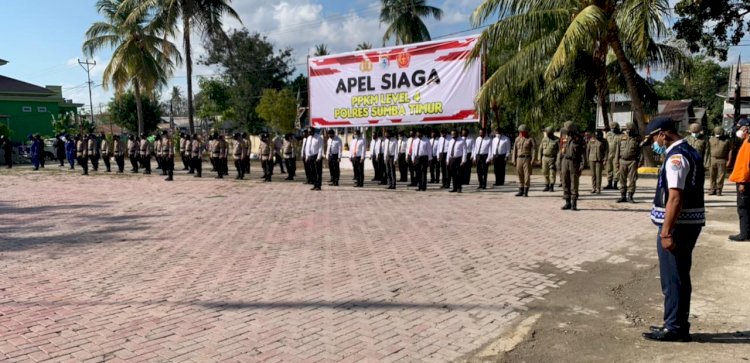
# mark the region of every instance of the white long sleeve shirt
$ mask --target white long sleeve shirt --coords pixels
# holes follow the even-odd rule
[[[301,150],[301,156],[303,160],[305,160],[307,156],[307,145],[310,138],[310,136],[308,136],[303,139]]]
[[[351,156],[352,158],[357,157],[363,158],[364,160],[366,149],[366,141],[361,138],[353,138],[351,142],[351,146],[350,148],[351,152]]]
[[[382,138],[378,138],[373,140],[373,143],[370,151],[371,153],[371,158],[375,159],[378,155],[382,153],[382,144],[383,140]]]
[[[475,146],[472,153],[472,160],[476,160],[478,155],[486,155],[490,154],[492,148],[493,140],[488,137],[482,137],[477,137],[475,142]]]
[[[397,157],[399,141],[392,138],[387,138],[389,139],[385,139],[382,143],[383,147],[383,153],[385,158],[389,157]]]
[[[439,138],[430,138],[429,141],[432,147],[432,151],[433,155],[438,155],[440,151],[439,152],[438,146],[439,148],[438,142]]]
[[[450,140],[447,146],[448,160],[455,158],[461,158],[461,164],[465,163],[467,160],[466,144],[464,140],[460,138]]]
[[[503,135],[501,136],[497,136],[493,139],[492,144],[491,153],[493,156],[497,156],[504,155],[508,157],[510,153],[511,147],[509,138]]]
[[[409,137],[407,140],[407,144],[406,149],[407,157],[412,157],[416,142],[416,137]]]
[[[324,151],[323,149],[324,143],[320,135],[311,135],[307,144],[307,149],[306,154],[308,157],[317,156],[318,160],[322,159]]]
[[[326,158],[329,159],[336,155],[339,160],[341,159],[342,149],[342,140],[338,136],[334,136],[334,137],[328,140],[326,155]]]
[[[416,159],[423,156],[427,156],[428,160],[432,160],[433,156],[432,150],[432,146],[431,146],[428,137],[424,137],[421,139],[415,139],[413,146],[413,156],[416,163]]]
[[[465,137],[460,137],[464,140],[465,144],[466,152],[468,154],[472,154],[474,153],[475,143],[475,139],[469,136]]]
[[[408,143],[406,139],[404,138],[399,138],[398,143],[398,151],[397,149],[398,154],[404,153],[405,154],[408,150]]]

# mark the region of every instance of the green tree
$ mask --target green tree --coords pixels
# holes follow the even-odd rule
[[[364,42],[360,43],[356,46],[355,51],[368,50],[373,48],[372,44],[369,42]]]
[[[294,128],[294,124],[297,114],[296,98],[289,89],[276,90],[272,89],[265,89],[256,110],[259,116],[266,122],[269,127],[282,133],[286,133],[291,132]]]
[[[11,130],[10,129],[6,124],[2,123],[0,123],[0,135],[7,136],[5,137],[11,138],[12,134]]]
[[[729,75],[729,67],[724,67],[703,55],[691,58],[686,71],[673,70],[660,82],[656,82],[654,87],[660,99],[676,100],[683,99],[692,99],[696,106],[706,108],[708,121],[714,124],[720,124],[722,119],[724,99],[716,95],[727,91]]]
[[[315,49],[314,56],[318,57],[319,56],[325,56],[330,54],[326,44],[322,43],[317,45],[316,44]]]
[[[383,37],[383,45],[392,38],[395,38],[396,44],[407,44],[431,40],[430,32],[422,19],[431,17],[437,20],[441,20],[443,15],[443,11],[436,7],[428,5],[426,0],[381,0],[380,23],[388,25]]]
[[[174,68],[181,63],[182,59],[174,44],[164,39],[164,34],[146,13],[128,19],[128,14],[132,9],[132,5],[128,5],[126,0],[99,0],[96,4],[98,12],[105,17],[105,21],[93,23],[86,33],[86,39],[82,47],[85,54],[91,56],[103,49],[114,48],[112,56],[103,73],[103,88],[107,89],[111,83],[118,94],[131,84],[136,94],[137,105],[138,131],[143,132],[144,117],[143,107],[140,103],[142,94],[150,94],[166,83]]]
[[[135,115],[137,107],[136,97],[133,91],[130,90],[115,96],[108,104],[109,115],[113,123],[127,130],[137,130],[139,121]],[[155,130],[161,121],[161,109],[156,99],[145,95],[141,95],[141,101],[143,117],[143,129],[141,132],[149,133]]]
[[[227,118],[236,114],[231,105],[231,93],[230,88],[226,83],[219,79],[211,79],[199,77],[200,96],[200,103],[196,103],[197,116],[201,119],[206,120],[212,120],[217,128],[221,128],[223,121]]]
[[[56,134],[65,133],[72,134],[78,132],[79,126],[76,121],[74,113],[70,112],[65,112],[67,113],[59,114],[51,119],[52,127]]]
[[[232,44],[230,53],[228,44],[222,40],[213,40],[205,44],[207,55],[201,58],[200,63],[211,66],[218,66],[222,71],[221,79],[229,88],[231,99],[229,106],[235,111],[237,120],[245,125],[246,130],[254,133],[262,131],[264,121],[257,116],[256,108],[261,96],[262,90],[267,88],[278,89],[286,87],[288,79],[294,72],[292,53],[290,48],[275,50],[272,44],[263,36],[257,33],[252,34],[244,29],[230,33],[228,42]]]
[[[133,22],[144,14],[155,13],[158,27],[166,32],[168,36],[174,36],[180,31],[183,38],[183,44],[186,68],[187,92],[187,104],[190,133],[194,133],[193,87],[192,78],[193,67],[191,34],[198,32],[210,39],[227,39],[227,35],[222,28],[224,15],[227,15],[241,22],[239,16],[234,9],[230,6],[231,0],[124,0],[127,6],[123,11],[133,7],[128,21]]]
[[[682,0],[675,5],[675,13],[680,17],[673,26],[676,33],[677,38],[685,40],[691,52],[698,52],[703,48],[708,56],[715,56],[722,60],[726,60],[728,48],[739,43],[743,38],[750,25],[746,17],[750,12],[750,1],[742,0],[712,0],[708,1]]]

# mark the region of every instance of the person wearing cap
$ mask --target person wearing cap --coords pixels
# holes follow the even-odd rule
[[[566,132],[566,141],[561,156],[562,161],[561,166],[561,178],[563,182],[563,187],[565,204],[561,210],[570,210],[577,211],[577,201],[579,197],[579,185],[580,175],[584,167],[584,159],[586,151],[585,146],[585,141],[582,135],[578,132],[577,127],[573,122],[569,121],[563,125]]]
[[[243,145],[241,141],[241,137],[240,133],[236,133],[233,135],[232,154],[235,168],[236,168],[237,175],[235,179],[238,180],[244,179],[244,166],[242,162],[244,156],[243,153]]]
[[[87,148],[88,157],[91,163],[93,171],[98,171],[99,157],[99,151],[97,145],[96,136],[92,133],[88,135]]]
[[[107,173],[111,172],[111,164],[112,150],[110,142],[107,139],[105,134],[101,132],[100,136],[101,140],[99,149],[101,158],[105,166]]]
[[[273,155],[273,145],[268,134],[262,133],[260,136],[259,153],[259,157],[261,162],[261,166],[263,171],[263,182],[272,182]]]
[[[187,144],[190,146],[190,151],[191,169],[195,171],[194,177],[201,178],[202,176],[202,160],[203,146],[198,134],[193,134],[191,142]]]
[[[557,169],[556,165],[556,161],[560,152],[560,140],[555,136],[553,127],[550,126],[545,128],[542,141],[540,143],[539,151],[542,173],[545,179],[545,187],[542,192],[554,192],[554,185],[556,181],[556,173]]]
[[[733,146],[732,139],[724,135],[724,131],[719,125],[713,129],[713,135],[709,139],[709,143],[710,157],[708,165],[710,180],[710,186],[709,195],[716,195],[721,196],[727,171],[730,165],[733,154]]]
[[[303,163],[305,175],[306,179],[305,184],[312,184],[312,175],[310,166],[308,163],[307,151],[308,147],[308,143],[310,142],[311,136],[308,129],[304,129],[302,135],[301,158]]]
[[[145,133],[141,134],[139,149],[139,153],[141,165],[144,169],[144,174],[148,175],[151,174],[151,145]]]
[[[139,165],[139,152],[138,154],[139,146],[139,142],[136,136],[131,134],[128,139],[127,148],[129,158],[131,165],[131,173],[138,173]]]
[[[530,188],[530,181],[532,173],[532,166],[535,160],[536,142],[529,135],[528,129],[526,125],[521,125],[518,127],[519,135],[515,141],[511,158],[516,169],[519,180],[519,192],[514,196],[521,197],[528,197],[528,193]]]
[[[30,155],[32,163],[34,167],[33,171],[34,170],[38,170],[40,166],[40,158],[44,158],[43,148],[43,144],[37,135],[28,135],[28,139],[31,143],[30,150]]]
[[[736,135],[740,143],[740,148],[737,154],[733,170],[729,178],[730,181],[736,183],[737,197],[737,211],[739,219],[739,233],[728,238],[732,241],[739,242],[750,241],[750,140],[750,120],[744,118],[738,121]]]
[[[610,131],[607,132],[606,139],[608,145],[606,162],[605,166],[608,183],[604,188],[606,190],[618,190],[617,186],[619,178],[619,171],[616,167],[616,162],[615,157],[617,145],[621,135],[619,124],[615,122],[610,122]]]
[[[466,147],[464,139],[460,137],[457,130],[451,130],[451,138],[447,146],[448,153],[447,154],[448,166],[449,174],[453,184],[453,189],[449,192],[456,193],[462,193],[463,178],[462,169],[463,165],[467,163],[468,157],[466,150]]]
[[[116,134],[113,137],[113,145],[112,152],[118,169],[117,173],[124,173],[124,164],[125,148],[120,136]]]
[[[690,274],[692,259],[692,252],[705,222],[704,186],[705,172],[702,156],[679,135],[675,121],[669,117],[656,117],[649,122],[647,129],[647,137],[641,145],[651,143],[654,153],[663,156],[663,163],[660,169],[650,220],[658,227],[658,233],[656,237],[661,287],[664,295],[664,326],[655,326],[642,336],[648,340],[674,342],[672,341],[690,341],[689,311],[692,290]]]
[[[495,129],[495,133],[490,150],[490,155],[488,162],[492,161],[495,180],[493,186],[503,186],[505,183],[506,169],[506,165],[508,158],[511,153],[511,141],[504,133],[502,128],[499,127]]]
[[[243,176],[250,174],[250,155],[252,147],[250,140],[247,133],[243,131],[240,141],[245,151],[242,161],[243,171]]]
[[[76,135],[75,139],[76,141],[76,155],[78,163],[83,169],[82,175],[88,175],[88,154],[87,141],[79,135]]]
[[[355,128],[351,143],[350,152],[355,182],[354,187],[363,187],[364,179],[364,164],[366,149],[366,142],[361,136],[361,131]]]
[[[287,174],[283,160],[281,156],[281,151],[283,144],[283,140],[282,135],[278,134],[273,138],[274,154],[274,161],[273,168],[277,164],[279,165],[281,174]]]
[[[479,134],[474,143],[474,149],[472,153],[472,162],[475,162],[477,167],[478,189],[487,189],[487,180],[490,161],[489,156],[491,152],[492,142],[492,138],[487,136],[487,131],[483,128],[479,130]]]
[[[333,129],[327,131],[328,137],[328,141],[325,154],[329,169],[330,179],[329,185],[338,186],[340,177],[340,165],[343,148],[342,145],[342,141]]]
[[[53,143],[53,146],[55,150],[55,154],[57,159],[59,163],[59,167],[63,167],[66,158],[65,151],[65,143],[63,140],[63,135],[61,134],[57,134]]]
[[[703,158],[704,163],[704,167],[708,168],[710,161],[710,150],[708,141],[704,138],[702,125],[698,123],[693,123],[689,125],[689,134],[685,138],[686,142],[697,151]]]
[[[429,163],[434,159],[433,150],[424,130],[421,129],[416,132],[416,137],[414,141],[412,153],[413,153],[413,158],[416,169],[417,191],[426,191],[427,187],[427,176]],[[444,173],[443,178],[449,178]]]
[[[323,166],[322,161],[324,154],[324,142],[317,129],[310,127],[309,130],[310,137],[307,145],[307,149],[306,153],[310,167],[311,175],[313,186],[310,190],[320,191],[322,186],[322,176]]]
[[[293,180],[296,175],[296,149],[294,139],[292,133],[289,133],[284,136],[284,142],[282,145],[282,154],[286,165],[287,173],[287,178],[284,180]]]
[[[66,135],[65,149],[66,155],[67,160],[71,170],[75,169],[74,168],[76,156],[76,142],[73,136],[69,135]]]
[[[189,169],[188,165],[188,161],[186,158],[185,153],[187,149],[186,141],[187,141],[184,133],[180,131],[179,137],[179,141],[177,145],[178,149],[178,155],[180,155],[181,161],[183,165],[183,171]]]
[[[607,159],[608,145],[607,139],[605,139],[601,130],[596,130],[595,136],[590,139],[587,144],[587,152],[588,160],[592,175],[592,181],[591,194],[601,194],[602,186],[602,173],[604,164]]]
[[[156,170],[157,169],[162,170],[161,174],[166,176],[166,169],[165,171],[162,165],[162,152],[163,152],[162,148],[161,137],[159,133],[157,132],[154,136],[153,148],[154,150],[154,157],[157,164]]]
[[[161,145],[161,152],[162,168],[163,172],[167,175],[166,181],[173,181],[174,165],[174,144],[168,132],[165,129],[162,133],[160,145]]]
[[[638,135],[636,130],[635,123],[629,122],[626,126],[627,132],[619,137],[616,142],[615,156],[616,168],[618,168],[621,198],[616,202],[621,203],[627,202],[635,203],[634,196],[636,189],[637,171],[640,163],[641,151]]]

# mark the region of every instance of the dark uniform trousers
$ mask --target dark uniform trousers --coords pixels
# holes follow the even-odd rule
[[[379,176],[378,181],[379,179],[381,185],[384,185],[388,183],[387,178],[387,173],[385,160],[384,155],[383,153],[378,153],[377,156],[378,174]]]
[[[364,165],[363,165],[361,156],[356,156],[352,158],[353,169],[355,181],[355,186],[362,186],[364,181]]]
[[[189,157],[185,155],[187,154],[185,152],[181,151],[180,153],[181,159],[181,161],[183,165],[183,170],[189,170]]]
[[[692,288],[690,274],[692,259],[692,252],[702,229],[702,226],[690,225],[676,225],[671,234],[676,247],[673,251],[664,250],[661,245],[661,226],[657,235],[657,247],[660,269],[661,288],[665,297],[664,306],[664,318],[665,326],[668,330],[679,333],[688,333],[690,326],[688,321]]]
[[[318,154],[308,156],[308,164],[310,164],[312,180],[314,186],[320,188],[322,184],[322,174],[323,168],[322,159],[318,161]]]
[[[434,158],[429,162],[430,182],[431,183],[436,183],[440,182],[440,171],[438,158]]]
[[[427,184],[427,176],[429,160],[427,156],[419,156],[416,161],[416,177],[418,185],[418,190],[426,190]]]
[[[88,174],[88,158],[84,156],[85,157],[77,157],[78,164],[83,168],[83,174],[86,175]]]
[[[249,156],[247,156],[242,159],[243,173],[245,175],[249,174],[250,172],[250,160]]]
[[[467,161],[462,167],[462,176],[463,174],[462,183],[464,185],[470,185],[472,166],[472,153],[467,153]]]
[[[89,156],[90,162],[91,160],[92,167],[94,171],[98,171],[99,161],[99,155],[97,154],[93,154],[95,155]]]
[[[120,156],[115,155],[115,161],[117,165],[118,169],[118,170],[121,174],[124,170],[124,154],[122,155],[118,155]]]
[[[494,156],[493,165],[495,177],[495,185],[501,186],[505,184],[505,173],[507,160],[506,159],[506,154],[501,154],[503,155],[498,155]]]
[[[462,158],[458,157],[454,157],[449,160],[448,164],[450,172],[450,177],[453,183],[453,190],[462,190],[462,186],[464,179],[463,171],[463,167],[461,163]]]
[[[195,171],[196,175],[196,176],[201,177],[202,175],[202,159],[199,155],[198,157],[193,157],[192,159],[191,168]]]
[[[105,166],[107,172],[110,172],[111,170],[111,162],[110,158],[111,156],[107,154],[108,155],[102,155],[102,159]]]
[[[271,181],[272,177],[273,162],[273,156],[269,156],[268,159],[261,157],[261,165],[263,172],[263,179],[268,180],[266,181]]]
[[[373,167],[374,173],[374,175],[372,181],[380,181],[380,170],[377,156],[371,158],[371,162]]]
[[[448,188],[450,187],[451,179],[448,173],[448,165],[447,152],[439,153],[439,161],[440,173],[443,175],[442,182],[443,187]],[[438,180],[440,177],[438,174]]]
[[[238,178],[240,179],[244,179],[244,170],[245,172],[244,164],[243,160],[235,158],[234,163],[234,165],[236,169]]]
[[[410,182],[410,186],[416,186],[418,185],[418,181],[416,178],[417,161],[413,160],[413,157],[407,160],[409,172]]]
[[[739,219],[740,231],[740,236],[746,238],[750,238],[750,183],[744,183],[744,192],[740,192],[739,187],[742,183],[738,183],[736,187],[737,193],[737,211]]]
[[[287,173],[285,170],[285,164],[280,154],[279,153],[275,153],[274,156],[274,168],[276,164],[278,164],[280,168],[280,172],[283,174]]]
[[[136,153],[131,153],[129,154],[129,158],[131,165],[132,169],[134,172],[138,172],[139,166],[139,158]],[[80,165],[80,160],[79,163]]]
[[[145,173],[151,174],[151,155],[147,155],[141,157],[142,162]]]
[[[477,174],[479,186],[486,189],[487,184],[488,170],[488,166],[487,162],[488,154],[479,154],[477,157]]]
[[[328,161],[328,165],[331,179],[331,183],[338,184],[340,176],[339,154],[332,154],[329,159]]]
[[[399,153],[398,156],[398,167],[400,176],[399,181],[402,182],[407,182],[408,166],[406,160],[406,153]]]
[[[174,156],[165,156],[161,158],[162,160],[162,169],[170,179],[173,178],[174,166]]]
[[[395,158],[392,156],[388,156],[385,161],[386,176],[387,182],[389,186],[395,188],[396,186],[396,171]]]
[[[295,157],[291,157],[286,159],[285,160],[286,166],[288,174],[288,178],[294,178],[296,174],[296,159]]]
[[[303,160],[303,164],[306,178],[306,182],[307,184],[311,184],[313,182],[313,178],[311,166],[309,162],[309,157],[304,157]]]

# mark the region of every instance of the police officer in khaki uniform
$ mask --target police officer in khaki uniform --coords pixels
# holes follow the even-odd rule
[[[620,203],[628,202],[635,203],[633,198],[636,191],[637,172],[640,162],[641,150],[634,122],[629,122],[626,126],[626,133],[620,136],[617,141],[615,153],[616,166],[619,174],[619,178],[621,197],[617,202]]]
[[[248,133],[242,132],[241,137],[242,146],[245,150],[244,155],[242,162],[243,168],[243,176],[250,173],[250,160],[251,144],[248,137]]]
[[[98,172],[98,151],[96,137],[93,133],[88,135],[87,148],[87,153],[88,157],[91,162],[93,170]]]
[[[605,190],[616,190],[619,178],[619,172],[615,158],[616,150],[621,133],[618,123],[612,122],[610,125],[610,131],[606,134],[606,139],[608,146],[608,150],[605,167],[605,170],[607,174],[608,182],[607,186],[604,187]]]
[[[166,172],[162,166],[162,151],[161,136],[157,133],[155,136],[155,141],[154,139],[153,147],[155,159],[157,163],[157,169],[160,169],[162,175],[166,175]]]
[[[151,145],[145,133],[142,133],[139,148],[139,153],[141,162],[144,169],[144,174],[151,174]]]
[[[82,175],[88,175],[88,140],[86,140],[79,135],[76,135],[75,139],[76,141],[76,156],[79,164],[83,169]]]
[[[118,168],[117,173],[124,173],[124,168],[125,146],[121,139],[119,135],[113,135],[113,152],[115,161]]]
[[[577,211],[577,201],[579,197],[579,185],[580,175],[584,167],[584,159],[586,151],[585,141],[582,136],[578,131],[576,125],[569,121],[564,124],[564,128],[567,132],[564,148],[562,152],[562,163],[561,178],[563,182],[565,204],[561,210],[572,210]]]
[[[192,140],[189,144],[190,148],[190,153],[192,169],[195,171],[194,177],[201,178],[202,176],[202,143],[197,133],[192,135]]]
[[[100,155],[106,168],[106,172],[111,172],[111,163],[112,151],[110,143],[107,139],[105,134],[101,132],[100,136],[101,140],[100,145]]]
[[[269,135],[265,133],[261,135],[261,141],[259,147],[259,154],[262,167],[263,171],[263,178],[264,182],[271,182],[272,180],[273,156],[274,146],[270,139]]]
[[[560,149],[560,139],[554,135],[554,129],[550,126],[545,129],[543,138],[540,144],[539,153],[541,160],[542,173],[545,179],[545,187],[542,192],[554,192],[554,187],[556,180],[556,176],[557,168],[556,163]]]
[[[174,144],[167,130],[162,132],[162,137],[160,141],[161,152],[162,168],[163,172],[167,175],[166,181],[173,181],[174,163]]]
[[[240,133],[235,133],[233,136],[234,141],[232,147],[232,154],[234,162],[235,167],[237,172],[237,175],[235,179],[240,180],[244,179],[243,150],[244,149],[243,144]]]
[[[128,154],[131,165],[131,173],[138,173],[139,165],[139,158],[140,160],[138,149],[139,151],[139,141],[136,136],[131,134],[129,137],[127,148],[128,150]]]
[[[607,140],[603,137],[603,133],[601,130],[597,130],[594,137],[590,139],[587,145],[587,155],[592,175],[592,185],[591,194],[601,194],[602,186],[602,175],[604,163],[607,159],[607,155],[609,147]]]
[[[226,140],[224,135],[219,136],[220,154],[220,162],[223,173],[224,176],[228,176],[228,165],[229,145]]]
[[[296,175],[296,150],[295,143],[293,138],[293,134],[289,133],[284,136],[284,142],[282,145],[282,150],[281,150],[286,166],[288,172],[286,180],[293,180]]]
[[[732,139],[724,135],[724,130],[718,126],[713,129],[713,136],[709,139],[710,157],[709,161],[710,179],[710,189],[709,194],[721,196],[726,175],[727,170],[731,162],[733,153],[733,146]]]
[[[519,180],[519,191],[516,195],[518,198],[519,196],[528,197],[532,172],[532,166],[535,160],[536,142],[530,136],[526,125],[520,125],[518,129],[519,135],[516,139],[513,147],[512,160],[514,166],[516,167]]]

